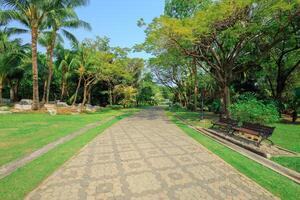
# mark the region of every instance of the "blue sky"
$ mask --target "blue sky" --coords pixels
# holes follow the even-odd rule
[[[102,36],[106,36],[110,38],[112,46],[131,47],[135,44],[143,42],[145,37],[144,31],[136,25],[138,19],[143,18],[148,23],[155,17],[160,16],[163,12],[164,4],[164,0],[90,0],[89,5],[84,7],[78,8],[77,11],[79,18],[90,23],[92,27],[92,31],[90,32],[83,30],[72,30],[77,37],[80,41],[86,38],[94,38],[98,35],[102,37]],[[149,56],[145,53],[139,53],[131,55],[131,56],[147,58]],[[29,41],[29,35],[22,35],[25,42]],[[68,47],[67,41],[66,46]],[[44,50],[40,48],[40,50]]]

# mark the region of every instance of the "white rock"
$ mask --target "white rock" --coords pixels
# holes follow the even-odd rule
[[[55,109],[49,109],[47,110],[50,115],[53,116],[57,115],[57,110]]]
[[[12,112],[10,111],[0,111],[0,114],[12,114]]]
[[[32,109],[32,105],[25,105],[19,104],[15,104],[14,107],[15,109],[20,110],[31,110]]]
[[[63,102],[57,102],[56,106],[57,104],[57,107],[69,107],[69,105],[67,103]]]
[[[32,105],[32,103],[33,103],[31,99],[23,99],[18,103],[21,105]]]
[[[7,106],[2,106],[1,108],[0,106],[0,111],[9,111],[11,109]]]

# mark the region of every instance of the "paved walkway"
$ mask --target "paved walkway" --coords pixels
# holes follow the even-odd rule
[[[159,200],[178,199],[182,200],[217,199],[262,199],[266,200],[276,198],[268,192],[238,172],[185,134],[173,124],[169,122],[163,114],[163,111],[153,109],[144,111],[132,117],[121,121],[108,129],[90,143],[38,187],[25,198],[29,200],[50,200],[54,199],[65,200],[87,199],[92,200],[108,199],[125,200]]]

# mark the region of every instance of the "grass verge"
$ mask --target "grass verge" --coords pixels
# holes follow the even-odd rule
[[[75,115],[62,115],[50,116],[49,114],[23,113],[16,113],[8,115],[0,115],[0,166],[9,162],[27,155],[40,148],[63,137],[72,133],[89,124],[107,119],[111,116],[117,116],[128,111],[126,110],[117,110],[107,109],[95,113]]]
[[[26,194],[31,191],[38,186],[41,182],[55,171],[59,167],[76,153],[89,142],[104,131],[104,130],[120,120],[133,114],[133,112],[129,112],[113,119],[89,131],[84,134],[77,137],[70,141],[59,146],[33,161],[21,168],[20,168],[10,175],[0,180],[0,200],[18,200],[23,199]]]
[[[175,124],[180,128],[188,135],[197,141],[218,156],[228,163],[240,172],[248,177],[269,191],[273,194],[279,197],[284,200],[294,200],[299,198],[300,194],[300,185],[281,175],[277,173],[272,170],[267,168],[256,162],[247,158],[240,154],[224,146],[210,138],[196,131],[188,126],[177,119],[169,112],[167,112],[168,115]]]
[[[300,153],[300,147],[299,143],[300,139],[300,124],[295,124],[280,122],[282,123],[277,123],[270,125],[276,127],[275,131],[270,139],[277,145],[289,150]],[[188,111],[184,109],[178,109],[169,111],[173,113],[177,116],[181,118],[188,123],[194,126],[198,127],[209,128],[212,126],[211,121],[219,119],[217,118],[219,117],[215,114],[207,112],[204,113],[204,120],[200,120],[200,112],[194,112]],[[289,168],[296,171],[300,172],[300,157],[276,157],[271,159],[279,164]]]
[[[273,157],[270,159],[280,164],[281,165],[294,170],[300,173],[300,157]]]

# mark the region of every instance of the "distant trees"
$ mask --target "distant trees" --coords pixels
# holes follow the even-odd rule
[[[155,19],[146,28],[147,37],[143,46],[146,51],[153,54],[154,58],[149,62],[160,83],[171,89],[182,106],[195,110],[199,107],[199,84],[201,76],[208,75],[213,78],[218,88],[223,109],[221,110],[225,115],[230,116],[229,108],[234,94],[233,82],[240,82],[246,79],[251,70],[256,69],[255,74],[256,84],[267,83],[268,89],[271,93],[270,97],[283,104],[284,100],[280,98],[288,89],[287,84],[292,82],[292,77],[297,75],[299,67],[299,18],[300,6],[299,1],[264,1],[242,0],[232,1],[228,0],[214,1],[196,1],[167,0],[165,8],[165,15]],[[265,76],[261,76],[265,72]]]

